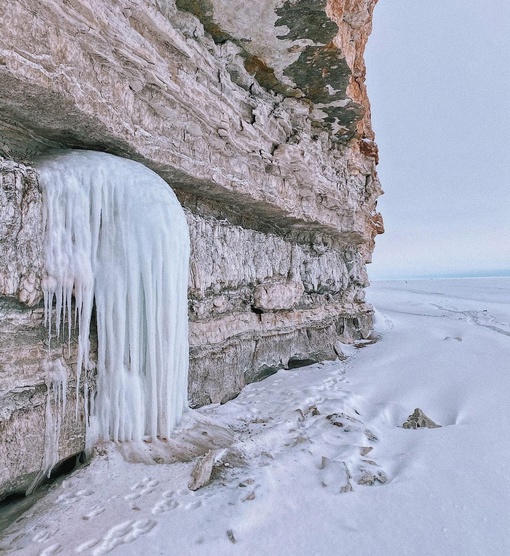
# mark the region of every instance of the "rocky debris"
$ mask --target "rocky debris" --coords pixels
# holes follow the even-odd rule
[[[345,461],[341,460],[331,459],[322,455],[320,468],[321,472],[321,483],[324,488],[332,488],[334,492],[346,493],[354,490],[351,482],[352,476]]]
[[[340,493],[346,493],[351,492],[353,491],[353,487],[351,481],[352,478],[347,468],[345,465],[346,469],[347,480],[340,488]]]
[[[357,349],[361,349],[370,345],[372,345],[377,342],[377,338],[375,337],[370,337],[372,338],[363,339],[355,341],[353,345]]]
[[[236,398],[239,394],[239,392],[227,392],[220,401],[221,406],[222,405]]]
[[[215,462],[219,452],[218,450],[210,450],[207,454],[199,458],[192,472],[192,479],[188,486],[190,490],[195,491],[210,483]]]
[[[420,408],[416,408],[414,411],[403,424],[402,427],[406,429],[429,428],[440,428],[442,425],[437,424],[424,414],[424,413]]]
[[[126,442],[119,444],[118,449],[126,461],[136,463],[155,464],[181,462],[189,462],[212,451],[225,449],[230,447],[236,438],[230,429],[214,420],[194,411],[185,413],[179,426],[173,432],[172,437],[162,442],[146,442],[141,446],[136,443]]]
[[[384,472],[380,470],[375,472],[375,473],[371,471],[361,470],[362,472],[361,476],[356,480],[357,484],[364,486],[372,486],[377,483],[384,484],[388,482],[388,478]]]
[[[369,429],[368,428],[364,430],[364,433],[368,440],[373,442],[377,442],[378,441],[378,437]]]
[[[345,361],[348,357],[349,356],[345,355],[342,349],[342,343],[338,341],[333,345],[333,347],[334,351],[340,361]]]
[[[228,530],[227,532],[227,536],[231,543],[232,542],[234,544],[237,542],[233,532],[232,530]]]

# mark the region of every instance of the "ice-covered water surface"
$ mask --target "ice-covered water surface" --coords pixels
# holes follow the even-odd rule
[[[37,165],[43,193],[46,242],[46,277],[43,283],[47,325],[58,334],[70,333],[72,324],[79,326],[79,349],[77,367],[77,389],[82,382],[86,393],[90,385],[82,369],[89,369],[90,329],[94,304],[96,308],[98,336],[97,392],[89,417],[88,441],[98,438],[110,438],[116,441],[141,441],[144,436],[167,438],[187,405],[188,338],[187,321],[187,296],[189,237],[185,215],[174,193],[159,176],[139,163],[104,153],[87,151],[67,151],[42,158]],[[72,315],[71,302],[74,294],[75,310]],[[56,311],[52,315],[52,305],[56,300]]]

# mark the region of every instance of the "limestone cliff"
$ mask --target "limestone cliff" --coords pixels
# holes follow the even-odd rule
[[[50,148],[89,148],[139,160],[157,172],[174,188],[187,213],[192,243],[189,300],[191,359],[189,394],[192,406],[228,400],[246,384],[276,370],[336,356],[335,343],[366,337],[371,331],[372,309],[363,301],[367,280],[365,265],[370,259],[374,237],[383,227],[375,208],[380,189],[375,169],[377,157],[364,81],[364,49],[376,0],[267,0],[251,3],[221,0],[22,0],[0,4],[3,31],[0,40],[0,373],[0,493],[23,489],[41,466],[46,386],[41,366],[46,340],[40,305],[42,273],[42,201],[32,160]],[[83,416],[70,411],[61,433],[61,459],[83,450]],[[75,355],[62,351],[70,370]]]

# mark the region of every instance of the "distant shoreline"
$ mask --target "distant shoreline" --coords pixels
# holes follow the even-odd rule
[[[510,277],[510,270],[495,270],[493,271],[478,271],[441,274],[419,275],[414,275],[412,276],[406,275],[395,277],[382,276],[382,277],[369,277],[371,282],[412,280],[437,280],[454,279],[485,278],[493,278]]]

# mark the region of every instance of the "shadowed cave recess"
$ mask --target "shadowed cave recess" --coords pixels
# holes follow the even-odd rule
[[[375,235],[384,229],[375,204],[381,192],[376,172],[377,155],[364,83],[363,49],[369,34],[375,0],[296,1],[267,0],[252,6],[220,0],[144,2],[92,0],[66,4],[45,0],[33,11],[29,2],[0,7],[6,25],[0,57],[0,497],[27,490],[50,467],[86,450],[85,423],[97,419],[96,434],[120,440],[168,436],[184,407],[224,402],[235,397],[247,382],[258,380],[278,370],[339,356],[339,344],[369,337],[373,311],[363,298]],[[132,208],[121,194],[110,215],[119,233],[108,245],[110,253],[96,275],[97,332],[92,318],[91,287],[76,278],[87,274],[75,247],[87,228],[100,230],[100,225],[82,219],[94,214],[92,197],[74,192],[88,208],[64,213],[53,257],[45,228],[76,183],[77,158],[86,163],[96,178],[86,186],[94,189],[109,174],[152,175],[176,212],[165,213],[161,197],[154,198],[148,213],[141,203],[150,196],[151,187],[141,176],[129,186],[139,195]],[[177,212],[190,243],[189,268],[180,291],[188,306],[171,303],[173,292],[161,292],[145,300],[144,310],[132,312],[147,289],[137,269],[150,267],[150,276],[167,272],[176,260],[168,252],[185,248],[184,231],[172,237],[172,247],[155,242],[156,258],[143,248],[176,223]],[[56,314],[62,314],[59,340],[52,338],[50,360],[43,293],[48,301],[56,293]],[[125,370],[139,363],[142,353],[153,353],[158,371],[151,386]],[[167,311],[179,313],[179,333],[186,334],[190,352],[171,355],[167,345],[186,346],[186,338],[160,338],[158,333],[171,335]],[[57,151],[66,169],[59,196],[50,200],[48,182],[57,183],[48,154]],[[81,325],[68,336],[70,297],[73,289]],[[188,388],[171,385],[174,364],[183,378],[189,356]],[[143,320],[156,347],[133,340]],[[109,345],[103,338],[115,322],[122,340]],[[116,297],[112,297],[107,270],[118,278]],[[98,187],[106,201],[118,188]],[[145,232],[136,227],[137,217],[151,225]],[[116,370],[100,388],[106,367]],[[122,260],[129,265],[125,276],[115,265]],[[121,415],[134,412],[136,417],[128,425]],[[61,272],[80,268],[72,277]],[[163,260],[160,270],[151,263]]]

